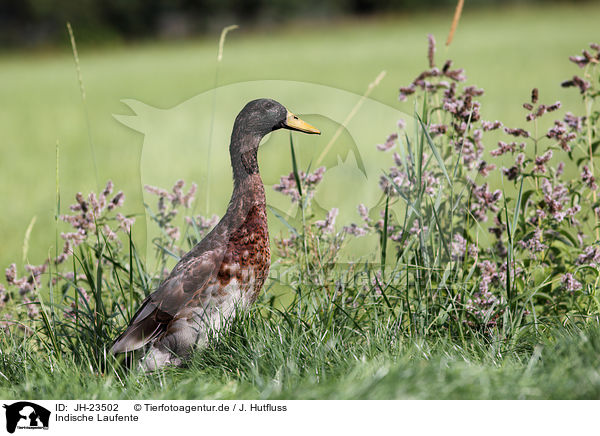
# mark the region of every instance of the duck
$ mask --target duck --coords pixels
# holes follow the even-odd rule
[[[270,250],[264,186],[260,175],[257,154],[262,139],[271,132],[283,129],[318,135],[322,132],[289,111],[274,99],[262,98],[247,102],[234,121],[229,148],[233,177],[233,191],[225,214],[215,227],[198,243],[179,260],[165,280],[142,303],[121,335],[116,338],[110,350],[113,355],[143,350],[138,362],[143,371],[152,372],[169,365],[180,366],[189,359],[194,350],[206,346],[211,332],[218,333],[226,329],[237,312],[248,309],[257,299],[268,275],[270,266]]]

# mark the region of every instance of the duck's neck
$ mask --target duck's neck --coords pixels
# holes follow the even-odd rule
[[[249,135],[243,135],[239,134],[239,130],[234,129],[230,146],[230,154],[233,171],[234,186],[232,196],[226,213],[243,219],[255,206],[264,209],[266,204],[265,193],[263,183],[259,173],[257,158],[257,151],[261,138]]]
[[[233,173],[234,182],[236,185],[244,181],[247,177],[259,173],[257,158],[257,152],[262,136],[249,133],[247,128],[243,123],[236,120],[232,134],[229,150]]]

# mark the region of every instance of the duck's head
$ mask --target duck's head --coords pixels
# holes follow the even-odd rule
[[[295,116],[279,103],[271,99],[258,99],[247,103],[235,120],[230,145],[230,153],[236,187],[246,174],[258,174],[257,151],[262,138],[270,132],[281,128],[314,134],[320,134],[319,130]]]
[[[263,98],[251,101],[247,104],[237,116],[235,124],[249,135],[261,138],[270,132],[281,128],[298,131],[311,134],[320,134],[319,130],[300,119],[275,100]]]

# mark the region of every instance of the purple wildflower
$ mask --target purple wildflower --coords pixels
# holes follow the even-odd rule
[[[106,224],[101,228],[103,229],[103,233],[107,238],[108,240],[113,241],[118,241],[118,237],[116,233],[112,230],[108,224]]]
[[[173,241],[177,241],[180,237],[180,231],[178,227],[169,225],[165,227],[165,231],[168,237],[172,239]]]
[[[16,265],[17,264],[13,263],[7,268],[6,267],[5,274],[6,280],[9,285],[15,284],[15,283],[17,279],[17,272]]]
[[[125,194],[121,191],[119,191],[113,198],[109,203],[107,209],[110,211],[114,209],[123,205],[125,198]]]
[[[484,131],[489,131],[499,129],[499,128],[503,127],[503,123],[497,120],[493,122],[483,120],[481,123],[482,127]]]
[[[131,228],[135,221],[135,218],[128,218],[123,215],[124,214],[118,213],[116,216],[117,221],[119,222],[119,226],[124,232],[129,234],[131,230]]]
[[[0,309],[4,307],[7,301],[8,302],[9,300],[9,295],[5,287],[0,283]]]
[[[454,235],[453,240],[451,244],[451,254],[452,260],[461,260],[464,258],[467,247],[467,241],[458,233]]]
[[[34,320],[38,318],[40,313],[38,306],[39,303],[35,302],[31,300],[27,297],[23,297],[23,303],[27,308],[27,315],[29,319]]]
[[[490,152],[491,155],[497,157],[503,155],[507,153],[514,153],[517,149],[517,145],[521,149],[525,148],[524,147],[524,143],[518,144],[516,142],[506,143],[503,141],[498,141],[498,148]]]
[[[600,250],[595,246],[589,246],[584,249],[584,253],[583,253],[578,256],[577,263],[580,265],[589,265],[593,267],[597,267],[600,263]]]
[[[156,195],[160,197],[164,197],[165,198],[169,196],[169,194],[165,189],[156,187],[149,185],[145,185],[144,188],[146,191],[152,194]]]
[[[82,244],[85,240],[87,236],[87,234],[85,230],[84,229],[80,229],[75,232],[63,233],[61,233],[61,237],[66,241],[72,242],[71,243],[73,248],[78,246]]]
[[[551,105],[546,107],[547,112],[552,112],[557,110],[561,107],[561,103],[560,101],[556,101],[555,103]]]
[[[366,235],[368,232],[368,228],[364,227],[361,227],[354,223],[351,223],[349,226],[345,226],[343,229],[345,232],[351,235],[358,237]]]
[[[529,132],[521,128],[511,128],[505,127],[504,130],[507,134],[517,137],[521,136],[527,138],[531,136]]]
[[[362,204],[359,204],[357,208],[359,214],[363,220],[364,221],[367,223],[371,222],[370,221],[368,214],[368,210],[366,206],[365,205],[361,203]]]
[[[504,168],[502,169],[502,173],[506,176],[508,180],[514,180],[519,176],[520,172],[519,168],[515,165],[509,168]]]
[[[476,259],[478,256],[479,252],[479,248],[474,244],[469,244],[468,249],[468,256],[474,259]]]
[[[400,101],[404,101],[406,100],[408,95],[413,95],[416,91],[416,87],[413,83],[407,87],[402,87],[400,88],[399,99]]]
[[[454,147],[455,151],[462,154],[463,162],[469,171],[473,168],[481,156],[483,152],[483,147],[479,141],[474,142],[467,138],[460,137],[455,140],[451,140],[451,143]]]
[[[577,65],[578,67],[583,68],[589,63],[589,61],[586,57],[582,56],[569,56],[569,60]]]
[[[325,220],[319,220],[315,222],[315,225],[321,229],[325,233],[333,233],[335,224],[336,218],[339,212],[339,208],[332,208],[327,214]]]
[[[495,226],[488,227],[488,231],[494,235],[497,239],[500,239],[506,229],[506,225],[497,217],[499,216],[494,216],[494,220]]]
[[[435,64],[434,60],[434,56],[436,48],[436,44],[434,36],[432,34],[428,34],[428,56],[429,66],[430,68],[434,68]]]
[[[201,215],[194,217],[186,216],[185,220],[188,225],[196,227],[201,233],[203,233],[208,230],[211,230],[219,221],[219,215],[213,214],[211,218],[206,218]]]
[[[303,188],[303,192],[309,199],[313,197],[316,186],[322,179],[326,169],[325,167],[319,167],[312,173],[306,173],[302,171],[299,174],[299,178]],[[291,197],[292,202],[297,202],[300,198],[299,192],[297,188],[295,177],[293,171],[290,174],[280,177],[280,183],[273,186],[274,190],[283,194]]]
[[[502,195],[501,191],[499,189],[493,192],[493,193],[488,190],[488,184],[484,183],[483,185],[479,186],[472,184],[472,190],[473,202],[471,206],[471,212],[478,221],[484,222],[488,220],[487,211],[497,212],[498,208],[496,204]]]
[[[529,251],[533,254],[543,251],[549,247],[542,243],[542,232],[540,228],[536,228],[532,236],[524,241],[522,240],[518,242],[521,247]]]
[[[595,191],[598,187],[595,181],[595,178],[587,165],[583,165],[583,170],[581,174],[582,181],[592,190]]]
[[[569,200],[568,192],[564,184],[558,184],[554,187],[548,178],[542,181],[542,191],[544,195],[543,201],[541,204],[557,222],[561,222],[567,216],[572,217],[579,209],[578,205],[577,205],[565,210],[565,205]],[[539,218],[543,218],[546,214],[542,214]]]
[[[565,274],[564,274],[561,281],[563,286],[564,286],[567,291],[572,292],[579,290],[582,288],[582,284],[574,278],[574,277],[571,273],[567,273]]]
[[[588,51],[584,49],[581,56],[569,56],[569,60],[577,65],[578,67],[583,68],[590,63],[597,64],[600,60],[600,52],[594,56]],[[591,43],[590,46],[594,51],[598,52],[599,45],[595,43]]]
[[[448,126],[444,124],[431,124],[429,127],[429,132],[432,137],[438,136],[446,133],[448,129]]]
[[[500,276],[497,270],[497,265],[488,260],[484,260],[477,265],[480,271],[480,282],[479,286],[480,292],[488,292],[490,284],[496,285],[500,283]]]
[[[398,138],[398,134],[397,133],[393,133],[389,135],[384,144],[379,144],[376,146],[377,150],[382,151],[388,151],[395,147],[397,138]]]
[[[552,151],[553,150],[549,150],[541,156],[536,157],[534,163],[535,161],[535,166],[533,170],[534,173],[546,173],[546,163],[551,159],[553,154]]]
[[[492,171],[496,168],[496,164],[487,164],[485,160],[481,160],[478,167],[478,173],[484,177],[487,177],[491,171]]]
[[[562,149],[568,152],[571,152],[571,147],[568,143],[576,138],[576,134],[572,132],[567,132],[567,130],[564,123],[559,120],[556,120],[553,127],[549,129],[546,135],[549,138],[553,138],[558,141]]]
[[[590,88],[591,84],[587,81],[575,75],[571,80],[563,81],[561,84],[562,87],[578,87],[580,91],[581,94],[583,94]]]
[[[572,130],[580,132],[581,130],[586,117],[584,116],[580,117],[574,116],[571,112],[567,112],[565,115],[564,120],[565,122]]]
[[[412,226],[409,230],[409,233],[413,235],[419,235],[422,230],[425,234],[428,230],[428,226],[421,226],[419,220],[420,219],[415,219]]]

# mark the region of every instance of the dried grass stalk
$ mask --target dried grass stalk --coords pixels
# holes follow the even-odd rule
[[[451,27],[446,43],[448,47],[451,43],[453,39],[459,20],[461,16],[464,3],[464,0],[458,0],[457,7],[456,7]]]

